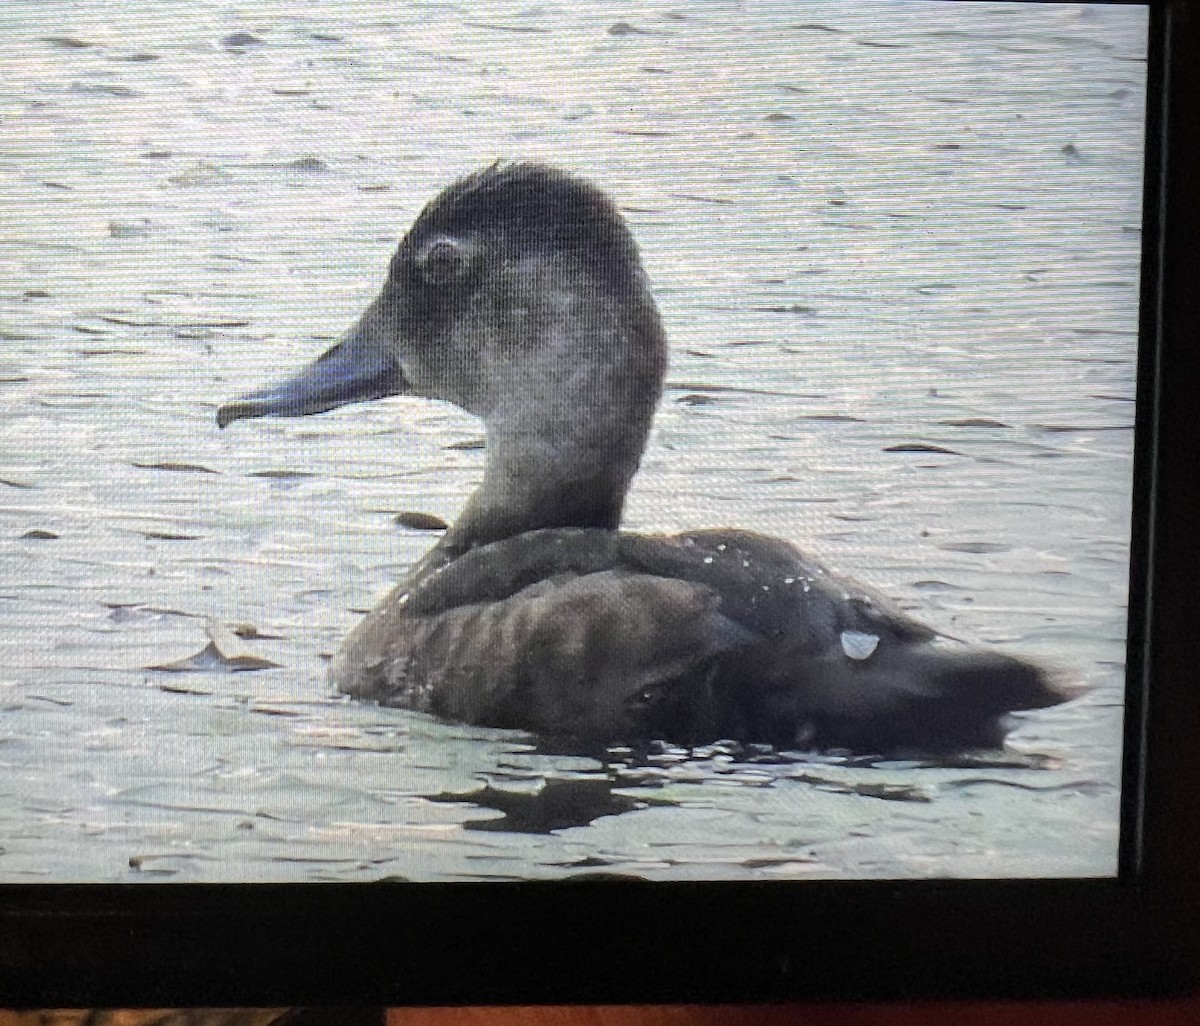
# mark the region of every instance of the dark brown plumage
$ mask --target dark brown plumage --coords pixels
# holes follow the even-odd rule
[[[488,433],[484,479],[449,532],[348,637],[331,665],[338,687],[352,695],[474,723],[520,728],[586,745],[645,739],[766,741],[789,748],[844,747],[867,751],[942,751],[1002,744],[1008,711],[1054,705],[1074,693],[1043,670],[1014,656],[945,639],[869,589],[831,573],[787,542],[739,530],[708,530],[665,538],[617,531],[625,494],[641,457],[666,370],[666,339],[632,236],[610,200],[581,179],[537,164],[490,167],[450,186],[421,212],[395,253],[379,296],[339,344],[290,381],[243,397],[218,411],[219,424],[256,416],[309,414],[350,402],[406,392],[451,401],[483,419]]]

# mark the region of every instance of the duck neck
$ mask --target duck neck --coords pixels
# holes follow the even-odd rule
[[[535,374],[518,366],[504,400],[486,415],[487,459],[483,482],[468,501],[460,518],[443,539],[442,548],[453,554],[533,530],[558,527],[618,529],[625,497],[642,455],[661,392],[666,362],[665,340],[653,301],[640,294],[606,330],[588,332],[575,346],[558,354],[552,346],[541,350]]]

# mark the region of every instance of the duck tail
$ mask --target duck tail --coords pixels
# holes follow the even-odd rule
[[[1086,690],[1052,670],[1011,655],[983,648],[924,642],[879,647],[870,657],[860,660],[836,658],[813,673],[792,693],[803,698],[792,711],[790,728],[795,730],[794,740],[822,748],[841,747],[884,754],[915,751],[932,753],[1001,748],[1010,728],[1007,713],[1055,706],[1077,697]]]

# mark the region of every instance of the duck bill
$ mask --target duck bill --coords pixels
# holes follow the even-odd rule
[[[410,388],[399,365],[391,354],[391,346],[371,310],[337,343],[296,375],[267,387],[247,393],[220,407],[217,412],[217,422],[220,429],[237,420],[261,417],[299,417],[325,412],[350,403],[366,401],[409,392]]]

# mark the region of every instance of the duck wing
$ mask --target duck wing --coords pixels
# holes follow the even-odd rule
[[[335,659],[331,671],[341,690],[356,696],[466,722],[531,730],[545,737],[608,742],[669,735],[669,727],[683,727],[688,734],[716,729],[723,717],[712,687],[718,657],[758,641],[757,636],[722,613],[720,594],[706,584],[639,572],[624,562],[618,534],[591,529],[547,529],[492,543],[447,561],[435,550],[352,633]]]
[[[843,748],[871,752],[918,751],[931,752],[1000,747],[1008,728],[1008,712],[1052,706],[1077,696],[1081,690],[1042,667],[985,646],[972,646],[941,634],[913,618],[881,594],[822,566],[788,542],[744,531],[716,530],[680,535],[665,546],[660,539],[623,535],[625,561],[646,571],[705,584],[721,594],[721,612],[761,639],[724,662],[717,687],[737,697],[738,722],[750,738],[786,747]]]
[[[830,570],[788,541],[744,530],[712,529],[666,537],[622,533],[616,541],[623,564],[652,574],[706,584],[721,593],[723,613],[768,639],[787,640],[790,651],[798,655],[814,655],[839,642],[842,631],[871,632],[898,642],[929,641],[939,636],[932,628],[908,615],[881,593]]]
[[[467,722],[535,731],[544,737],[611,742],[658,737],[683,742],[729,737],[791,747],[940,751],[1001,745],[1007,712],[1058,704],[1075,694],[1040,667],[990,648],[964,645],[915,620],[883,595],[827,569],[788,542],[742,530],[707,530],[666,537],[567,527],[529,532],[459,554],[436,549],[354,630],[333,662],[332,675],[345,693]]]

